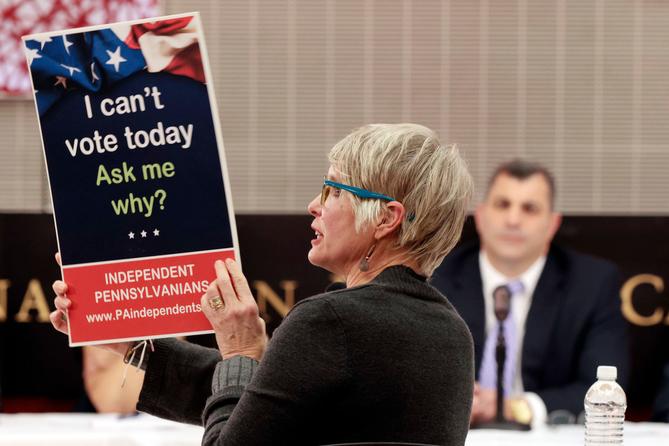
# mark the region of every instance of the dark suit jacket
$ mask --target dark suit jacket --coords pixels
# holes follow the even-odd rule
[[[652,421],[669,422],[669,363],[668,361],[664,367],[661,384],[654,404]]]
[[[578,415],[583,411],[583,402],[586,391],[596,380],[597,365],[612,365],[618,367],[618,381],[624,388],[627,382],[629,357],[626,324],[621,314],[619,292],[620,283],[618,270],[612,263],[552,246],[545,265],[536,287],[526,321],[522,352],[522,379],[525,391],[536,393],[543,399],[549,413],[560,408]],[[479,266],[479,244],[469,244],[451,253],[433,275],[432,284],[440,290],[458,310],[472,332],[475,345],[476,375],[478,377],[485,340],[485,310]]]

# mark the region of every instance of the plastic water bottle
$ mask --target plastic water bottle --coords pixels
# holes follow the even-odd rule
[[[623,445],[623,437],[624,416],[627,405],[625,392],[616,381],[617,375],[617,367],[605,366],[599,366],[597,370],[597,377],[598,381],[593,384],[587,392],[584,400],[585,414],[585,446],[602,445]]]

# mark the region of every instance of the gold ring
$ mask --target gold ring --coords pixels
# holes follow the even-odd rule
[[[223,302],[220,296],[216,296],[209,299],[208,302],[211,308],[216,311],[223,307]]]

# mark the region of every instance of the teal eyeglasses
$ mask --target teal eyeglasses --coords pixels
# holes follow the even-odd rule
[[[320,202],[322,207],[323,206],[332,188],[345,190],[363,199],[379,199],[387,201],[395,201],[395,199],[383,194],[370,191],[360,188],[336,182],[324,178],[324,183],[322,189]]]

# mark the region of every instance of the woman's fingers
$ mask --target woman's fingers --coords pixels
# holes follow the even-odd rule
[[[205,315],[214,328],[215,328],[214,324],[216,320],[213,320],[214,314],[212,313],[213,309],[209,300],[215,296],[209,296],[207,291],[201,298],[201,310]],[[211,289],[211,284],[210,287]]]
[[[68,334],[68,326],[65,312],[58,309],[50,313],[50,320],[54,328],[59,331],[65,334]]]
[[[57,296],[65,296],[67,292],[68,288],[67,284],[63,281],[59,280],[57,280],[53,282],[52,287],[53,290]]]
[[[211,282],[210,282],[206,291],[204,295],[208,298],[212,298],[220,295],[216,282],[216,280],[215,280]]]
[[[232,259],[226,259],[225,265],[232,281],[232,284],[238,298],[242,303],[247,304],[255,303],[255,301],[249,287],[248,282],[241,269],[238,263]]]
[[[59,297],[61,296],[54,298],[54,303],[57,310],[59,310],[63,312],[66,312],[70,307],[72,303],[70,299],[66,297]]]
[[[214,264],[217,277],[215,281],[211,283],[201,299],[202,311],[211,323],[216,335],[217,344],[222,355],[225,358],[238,354],[253,357],[259,360],[262,356],[266,347],[267,341],[264,321],[259,317],[257,305],[249,289],[247,281],[238,265],[233,261],[229,260],[225,262],[218,260]]]
[[[52,324],[55,329],[65,334],[68,334],[67,314],[67,310],[71,305],[71,301],[66,296],[68,288],[67,284],[61,280],[55,280],[52,285],[52,289],[56,295],[54,302],[56,310],[50,313],[49,317]],[[60,266],[62,266],[62,261],[60,252],[56,252],[54,256],[56,263]]]
[[[66,295],[68,288],[67,284],[61,280],[53,281],[52,288],[56,296],[54,299],[54,303],[56,310],[50,313],[50,320],[55,329],[63,333],[68,334],[67,315],[67,311],[70,307],[72,303],[70,299],[66,297]],[[57,262],[60,258],[59,253],[56,253]]]
[[[56,281],[51,285],[56,295],[54,302],[57,310],[66,311],[71,305],[71,301],[66,295],[68,288],[67,284],[63,281]]]
[[[239,299],[231,282],[230,276],[226,266],[221,260],[217,260],[214,265],[217,277],[215,282],[218,289],[219,295],[223,300],[225,306],[231,308],[239,304]]]

